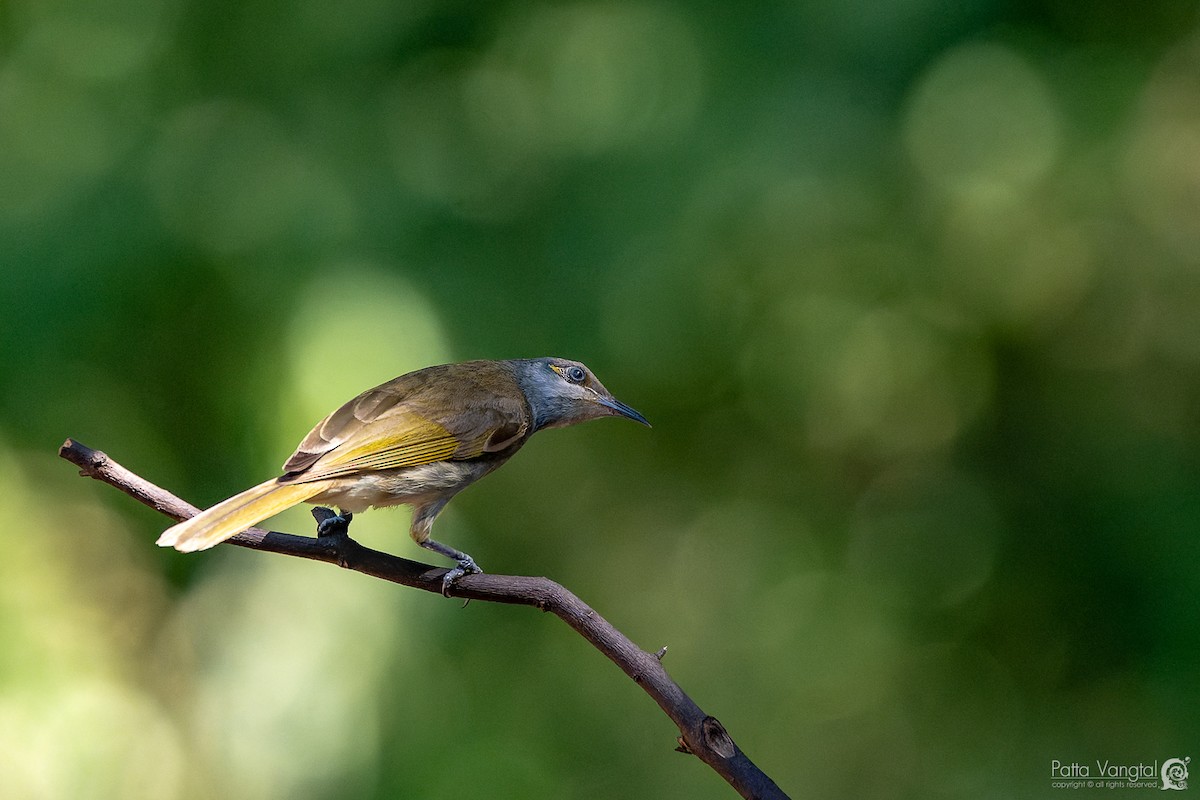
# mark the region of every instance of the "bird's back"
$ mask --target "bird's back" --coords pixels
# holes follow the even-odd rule
[[[284,465],[285,480],[312,480],[330,476],[419,465],[449,459],[467,459],[503,450],[522,441],[531,431],[531,407],[516,380],[510,361],[474,361],[429,367],[403,375],[354,397],[315,426]]]

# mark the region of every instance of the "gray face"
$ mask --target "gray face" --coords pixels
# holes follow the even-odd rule
[[[605,416],[623,416],[648,426],[648,422],[639,412],[614,398],[585,365],[579,362],[556,358],[545,358],[518,362],[518,378],[534,412],[536,429],[566,426]]]

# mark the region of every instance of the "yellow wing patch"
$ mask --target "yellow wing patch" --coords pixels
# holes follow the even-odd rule
[[[316,467],[350,465],[360,469],[388,469],[419,465],[446,459],[453,455],[458,447],[458,442],[446,432],[442,437],[424,440],[415,440],[399,436],[392,436],[355,444],[351,447],[337,449],[331,452],[328,460],[318,463]]]
[[[304,471],[289,477],[290,481],[305,482],[369,471],[388,470],[423,465],[455,457],[472,457],[483,449],[470,442],[460,442],[452,434],[439,424],[410,413],[390,415],[355,431],[346,441],[336,444]]]

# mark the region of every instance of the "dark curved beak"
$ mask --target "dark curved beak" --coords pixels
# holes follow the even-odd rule
[[[602,405],[612,410],[618,415],[623,416],[632,420],[640,423],[648,427],[652,427],[646,418],[640,413],[628,405],[613,398],[598,394],[596,396],[598,402]]]

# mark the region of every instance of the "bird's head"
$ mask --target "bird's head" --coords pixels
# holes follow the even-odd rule
[[[542,358],[517,362],[517,378],[534,414],[535,429],[562,427],[606,416],[622,416],[650,427],[645,417],[629,406],[615,399],[586,366],[579,362],[557,358]]]

